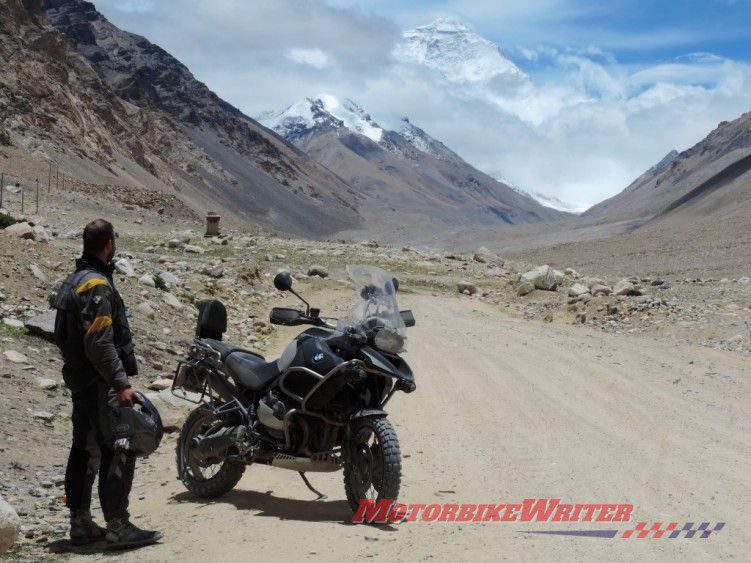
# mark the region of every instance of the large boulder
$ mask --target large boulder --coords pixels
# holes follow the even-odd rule
[[[148,301],[145,301],[136,306],[136,310],[150,319],[154,319],[156,315],[155,311],[152,306]]]
[[[148,274],[145,274],[139,278],[138,282],[142,285],[150,287],[156,287],[156,283],[155,279],[152,275]]]
[[[186,416],[183,412],[175,409],[168,409],[161,412],[161,416],[164,432],[169,434],[172,433],[179,432],[185,422]]]
[[[613,288],[613,294],[619,296],[638,296],[643,294],[639,287],[632,281],[628,279],[623,279],[617,282]]]
[[[21,525],[21,520],[13,507],[0,496],[0,554],[4,553],[10,549],[15,543],[19,536]]]
[[[158,272],[156,277],[160,279],[166,286],[178,285],[181,283],[179,278],[172,273],[166,270]]]
[[[580,283],[576,283],[568,289],[568,297],[579,297],[586,294],[591,293],[588,287]]]
[[[25,222],[19,222],[21,223],[16,223],[5,228],[3,232],[8,235],[18,237],[23,239],[34,240],[36,235],[34,229],[29,223]]]
[[[23,321],[9,317],[7,317],[2,319],[3,324],[6,326],[17,329],[23,329],[24,325]]]
[[[544,265],[522,274],[521,279],[522,282],[526,281],[532,284],[537,289],[551,291],[555,291],[558,286],[563,282],[564,276],[562,272],[555,270],[548,265]]]
[[[41,226],[37,226],[33,227],[33,240],[39,242],[46,243],[50,241],[50,236],[48,232]]]
[[[49,339],[54,339],[55,324],[56,314],[56,310],[51,309],[25,322],[24,325],[28,332]]]
[[[127,258],[119,258],[115,263],[115,267],[118,272],[123,275],[127,277],[131,277],[135,276],[135,270],[130,262]]]
[[[593,296],[605,295],[609,295],[612,293],[612,289],[609,286],[601,284],[594,284],[590,287],[590,291]]]
[[[176,296],[171,293],[165,292],[162,297],[163,301],[170,306],[178,310],[182,309],[183,305]]]
[[[21,364],[28,364],[29,362],[28,357],[14,350],[5,350],[3,354],[4,359],[12,363]]]
[[[160,391],[171,388],[172,384],[172,380],[165,378],[160,378],[151,382],[147,387],[149,389],[155,391]]]
[[[502,265],[503,261],[498,258],[498,256],[493,253],[485,247],[480,247],[474,252],[473,256],[473,260],[479,263],[485,263],[498,264]]]
[[[529,281],[521,278],[516,287],[516,291],[518,296],[524,296],[534,291],[535,287],[533,283]]]

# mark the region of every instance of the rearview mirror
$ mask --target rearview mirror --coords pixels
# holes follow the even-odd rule
[[[293,281],[292,282],[292,277],[289,272],[279,272],[275,277],[273,281],[275,288],[281,291],[288,291],[291,289]]]
[[[400,315],[406,327],[411,327],[415,326],[416,322],[415,318],[411,310],[400,310]]]

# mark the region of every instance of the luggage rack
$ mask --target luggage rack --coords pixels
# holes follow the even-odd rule
[[[246,420],[250,420],[249,412],[232,393],[222,393],[220,389],[215,389],[211,382],[216,377],[226,387],[228,383],[220,370],[221,362],[219,353],[198,338],[191,343],[183,343],[190,348],[189,359],[179,361],[174,374],[171,390],[172,395],[176,397],[197,405],[204,404],[218,417],[237,412]],[[215,406],[215,396],[221,397],[226,394],[227,402],[219,407]],[[199,368],[203,374],[200,384],[196,372]],[[197,399],[188,396],[188,393],[197,394],[200,387],[200,394]],[[198,366],[203,362],[208,362],[210,366]],[[185,388],[185,383],[192,383],[191,388]]]

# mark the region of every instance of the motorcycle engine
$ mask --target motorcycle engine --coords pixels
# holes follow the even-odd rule
[[[257,412],[258,420],[267,430],[273,436],[279,438],[284,437],[284,430],[285,426],[284,419],[288,409],[287,407],[274,391],[269,391],[259,402]]]

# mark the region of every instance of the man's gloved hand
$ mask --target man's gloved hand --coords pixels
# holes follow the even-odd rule
[[[132,407],[135,402],[137,402],[137,395],[136,391],[132,388],[128,387],[117,392],[117,398],[118,402],[121,407]]]

